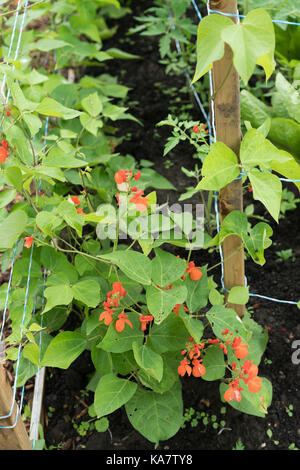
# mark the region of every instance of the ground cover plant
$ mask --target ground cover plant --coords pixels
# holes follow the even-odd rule
[[[283,207],[281,177],[298,180],[300,173],[297,157],[288,139],[289,147],[272,137],[271,128],[277,122],[270,104],[264,104],[245,90],[243,96],[260,104],[242,107],[245,128],[239,157],[222,142],[214,142],[211,126],[203,119],[180,119],[169,114],[153,124],[171,131],[161,158],[176,151],[177,146],[184,144],[196,154],[198,167],[183,169],[186,176],[196,178],[197,183],[175,199],[173,203],[201,195],[205,208],[204,213],[178,211],[178,204],[168,205],[164,191],[176,191],[169,171],[168,178],[152,169],[152,160],[117,151],[135,136],[121,134],[125,122],[138,127],[143,124],[127,104],[129,87],[118,83],[116,76],[107,73],[105,65],[116,60],[139,61],[138,54],[113,47],[104,47],[114,36],[116,28],[109,26],[129,13],[128,5],[112,1],[75,2],[66,0],[44,5],[34,1],[26,13],[27,22],[20,47],[17,36],[12,41],[13,21],[7,18],[2,39],[4,63],[0,67],[3,88],[1,162],[1,266],[4,273],[13,266],[12,278],[1,285],[1,306],[9,320],[9,331],[5,339],[7,360],[15,361],[19,387],[23,386],[42,367],[67,370],[81,357],[92,364],[88,388],[93,398],[88,408],[89,420],[73,427],[82,437],[91,431],[105,432],[109,429],[111,416],[122,407],[133,428],[154,445],[173,438],[190,420],[196,429],[200,417],[206,427],[211,421],[213,429],[226,428],[226,421],[185,410],[182,392],[183,380],[196,380],[200,391],[202,384],[219,381],[219,399],[238,411],[259,418],[265,418],[272,403],[272,382],[259,371],[268,340],[268,330],[253,319],[250,308],[241,319],[227,303],[245,305],[249,303],[249,287],[235,286],[226,294],[214,279],[216,249],[230,234],[238,236],[249,260],[265,268],[266,249],[271,247],[274,223],[292,206]],[[246,87],[260,64],[269,79],[274,72],[276,52],[275,34],[270,15],[262,8],[251,9],[238,29],[228,17],[211,14],[199,22],[197,43],[188,44],[196,30],[189,18],[181,18],[190,3],[173,1],[173,13],[180,18],[181,35],[173,27],[155,30],[154,19],[146,34],[164,34],[158,45],[162,58],[172,54],[172,40],[182,41],[192,52],[187,61],[189,75],[194,50],[194,85],[222,57],[225,42],[233,49],[233,63]],[[215,193],[237,178],[242,178],[245,190],[258,202],[258,211],[264,209],[259,222],[250,210],[231,212],[224,220],[217,234],[212,208]],[[297,126],[297,87],[288,82],[286,70],[276,71],[275,90],[271,98],[286,114],[282,118]],[[257,36],[244,55],[239,54],[240,43],[247,34]],[[248,114],[263,106],[269,108],[258,122]],[[169,2],[158,2],[161,8],[153,12],[165,16]],[[11,9],[11,3],[3,2],[4,14]],[[24,13],[19,1],[20,19]],[[265,32],[256,35],[258,26]],[[131,34],[142,29],[132,27]]]

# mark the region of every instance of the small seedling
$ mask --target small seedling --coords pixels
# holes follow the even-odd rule
[[[290,406],[289,404],[287,408],[286,406],[286,411],[289,417],[292,417],[293,415],[293,406],[291,403]]]
[[[288,448],[288,450],[300,450],[296,447],[295,443],[291,443]]]
[[[245,447],[242,442],[240,438],[239,438],[236,443],[234,447],[233,446],[232,450],[245,450]]]
[[[288,249],[286,250],[276,251],[277,257],[277,262],[283,262],[289,260],[287,259],[291,259],[294,263],[295,259],[295,255],[294,257],[293,254],[292,249]]]

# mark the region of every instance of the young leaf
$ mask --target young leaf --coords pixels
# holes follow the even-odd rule
[[[94,408],[98,418],[105,416],[113,412],[122,406],[132,398],[135,393],[137,389],[137,384],[128,380],[119,378],[112,374],[108,374],[101,377],[96,389],[95,394]]]
[[[196,189],[214,190],[218,190],[224,187],[238,176],[240,172],[239,170],[237,157],[233,151],[222,142],[217,142],[212,145],[209,153],[205,159],[202,168],[202,174],[203,178],[197,186]]]
[[[76,332],[72,331],[66,331],[58,334],[51,342],[46,350],[44,355],[42,359],[42,365],[47,367],[56,367],[64,369],[67,369],[70,365],[84,350],[86,346],[86,342],[84,337],[80,334]]]
[[[145,345],[140,344],[136,342],[133,342],[133,349],[134,357],[138,365],[144,370],[146,374],[151,376],[159,382],[162,380],[163,372],[163,361],[161,356],[155,352]]]
[[[151,275],[152,267],[150,259],[146,256],[138,252],[130,250],[131,251],[117,251],[101,256],[101,258],[108,260],[117,265],[129,278],[134,280],[144,285],[151,285]]]

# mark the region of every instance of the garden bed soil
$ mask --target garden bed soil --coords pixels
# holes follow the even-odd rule
[[[240,439],[246,450],[267,449],[288,449],[293,442],[300,449],[300,420],[299,391],[300,366],[292,363],[292,342],[300,337],[299,309],[293,305],[276,303],[251,296],[249,304],[253,311],[253,318],[261,325],[269,328],[269,342],[259,369],[260,375],[268,378],[273,383],[273,400],[265,419],[243,414],[226,405],[226,413],[222,415],[218,382],[209,382],[192,377],[182,379],[184,408],[204,412],[208,418],[216,416],[217,421],[227,421],[223,428],[214,429],[210,423],[205,426],[201,420],[195,428],[189,423],[172,438],[159,444],[158,450],[232,450]],[[181,166],[193,170],[195,162],[192,157],[193,150],[190,146],[182,144],[174,149],[167,157],[163,157],[163,149],[170,130],[164,127],[157,129],[156,124],[167,117],[172,100],[179,96],[178,108],[180,112],[180,103],[192,100],[192,95],[179,93],[171,96],[162,92],[171,88],[179,90],[186,84],[183,76],[167,76],[163,65],[159,64],[157,41],[150,37],[135,35],[133,39],[117,45],[114,40],[113,46],[141,56],[141,59],[126,61],[110,61],[107,72],[118,76],[121,83],[131,88],[129,94],[130,112],[142,122],[142,126],[132,121],[118,121],[119,136],[130,135],[117,149],[122,155],[131,154],[138,160],[147,159],[154,163],[154,169],[171,181],[179,191],[157,191],[159,202],[177,202],[179,193],[185,192],[185,187],[194,185],[194,181],[186,177],[180,170]],[[69,450],[153,450],[155,446],[133,429],[126,415],[124,407],[111,415],[109,431],[102,433],[90,430],[82,437],[73,426],[90,419],[86,410],[93,400],[93,393],[83,393],[93,370],[89,352],[85,352],[65,371],[57,369],[47,369],[44,400],[45,418],[44,432],[47,448]],[[299,264],[300,246],[300,204],[296,210],[287,212],[279,225],[269,221],[274,230],[273,245],[266,252],[266,263],[262,268],[247,259],[246,264],[247,281],[251,292],[288,300],[300,300]],[[132,0],[131,7],[134,13],[121,20],[117,38],[124,38],[128,28],[134,24],[133,16],[140,15],[146,7],[152,6],[152,2]],[[219,262],[218,252],[208,253],[202,249],[192,254],[196,265],[213,265]],[[276,250],[293,249],[295,260],[291,258],[279,263]],[[192,118],[204,122],[196,104],[192,111]],[[255,204],[255,211],[268,218],[260,204]],[[215,282],[220,282],[220,272],[218,266],[214,272]],[[251,202],[251,195],[246,192],[245,203]],[[171,247],[172,252],[184,255],[181,250]],[[293,405],[292,417],[287,413],[289,405]],[[200,202],[197,196],[187,202]],[[272,439],[266,434],[269,428],[272,432]],[[287,189],[292,190],[292,184]]]

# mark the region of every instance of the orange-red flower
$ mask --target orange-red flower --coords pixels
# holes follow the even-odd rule
[[[234,351],[235,356],[239,359],[244,359],[248,354],[248,344],[247,346],[244,342],[243,344],[242,341],[241,337],[237,338],[234,338],[233,342],[232,343],[232,348]]]
[[[128,315],[126,315],[123,311],[122,313],[118,315],[118,320],[116,321],[115,328],[117,332],[122,332],[124,329],[126,324],[128,324],[132,329],[133,327],[131,323],[128,319]]]
[[[249,378],[243,378],[245,383],[248,387],[249,391],[255,393],[261,390],[261,383],[263,379],[258,377],[257,378],[258,371],[258,367],[250,361],[246,360],[242,368],[246,376],[247,374]]]
[[[140,179],[141,175],[141,171],[139,171],[134,175],[134,179],[136,180]]]
[[[140,315],[139,319],[141,323],[141,330],[144,331],[146,330],[148,322],[152,321],[154,317],[151,315]]]
[[[34,240],[35,239],[31,236],[27,237],[25,237],[25,241],[24,245],[26,248],[30,248],[31,247]]]
[[[7,149],[3,146],[1,146],[0,149],[0,161],[1,163],[5,163],[6,160],[8,155]]]
[[[241,401],[242,397],[240,392],[244,389],[240,387],[239,386],[239,380],[237,379],[230,383],[229,384],[229,388],[225,391],[224,396],[224,400],[228,402],[232,400],[239,401],[237,402]]]
[[[80,200],[78,196],[72,196],[71,198],[72,202],[76,205],[80,205]]]
[[[263,379],[259,377],[255,376],[251,376],[245,379],[244,377],[244,381],[248,386],[249,391],[255,393],[261,390],[261,383]]]
[[[136,192],[135,190],[133,197],[131,197],[129,202],[135,204],[138,211],[141,212],[147,210],[149,199],[145,197],[143,197],[144,193],[144,191],[142,190],[137,190]]]
[[[199,268],[194,265],[196,264],[192,261],[191,263],[190,261],[186,270],[186,273],[189,273],[190,277],[190,279],[195,280],[199,280],[202,276],[203,274]]]
[[[76,212],[79,214],[85,215],[84,211],[82,210],[84,209],[79,208],[75,210],[77,211]]]
[[[115,173],[115,176],[114,176],[116,184],[118,184],[118,185],[128,181],[132,175],[132,171],[130,169],[129,171],[124,169],[122,169]]]
[[[176,304],[174,308],[173,309],[173,313],[176,313],[174,314],[179,315],[179,311],[180,307],[182,304]],[[183,307],[183,308],[185,312],[189,312],[188,308],[184,306]]]
[[[105,320],[104,321],[104,323],[107,327],[111,323],[113,319],[112,320],[113,309],[109,309],[108,307],[103,307],[106,309],[100,314],[99,321]]]
[[[190,376],[192,372],[192,369],[189,363],[188,359],[184,358],[180,363],[180,366],[178,368],[178,374],[183,377],[186,373]]]
[[[7,151],[9,146],[9,145],[7,141],[6,140],[2,140],[1,144]]]
[[[119,307],[119,303],[121,298],[124,298],[127,294],[127,292],[124,287],[123,287],[121,282],[115,282],[114,284],[113,282],[113,287],[112,291],[108,292],[107,297],[107,301],[116,306],[117,307]]]
[[[193,365],[192,374],[195,377],[200,377],[204,375],[205,375],[206,371],[205,365],[204,367],[202,363],[201,365],[201,361],[197,359],[194,359],[192,362]]]
[[[10,117],[11,116],[11,112],[8,108],[6,115],[7,113],[7,117]]]

